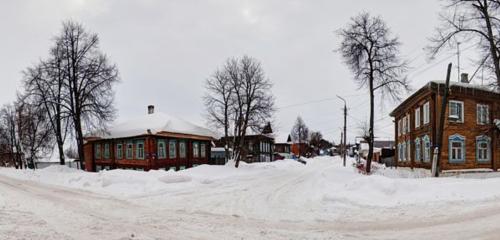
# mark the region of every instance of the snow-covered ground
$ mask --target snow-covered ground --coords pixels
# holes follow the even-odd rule
[[[495,222],[500,221],[500,177],[495,173],[470,175],[466,178],[458,177],[430,178],[427,170],[392,169],[374,165],[375,173],[369,176],[360,174],[349,162],[348,167],[343,167],[340,158],[318,157],[308,160],[306,166],[291,159],[269,163],[243,164],[236,170],[232,165],[220,166],[204,165],[181,171],[155,171],[143,172],[128,170],[115,170],[90,173],[64,167],[55,166],[35,171],[28,170],[0,169],[0,239],[242,239],[401,239],[443,239],[443,234],[449,234],[450,239],[496,239],[500,228]]]

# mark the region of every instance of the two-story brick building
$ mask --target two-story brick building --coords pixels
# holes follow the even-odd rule
[[[172,170],[180,170],[202,164],[207,164],[210,157],[210,150],[212,142],[216,137],[214,133],[207,129],[193,124],[181,119],[161,113],[154,113],[154,106],[148,106],[148,114],[114,126],[110,129],[108,133],[97,136],[91,136],[87,137],[84,147],[85,155],[85,169],[88,171],[98,171],[102,169],[128,168],[142,170],[159,169]]]
[[[450,82],[448,101],[445,115],[440,166],[441,170],[483,168],[499,169],[500,164],[500,152],[499,133],[498,129],[493,123],[495,119],[500,119],[500,93],[487,87],[467,83],[467,77],[463,75],[462,82]],[[445,86],[445,81],[431,81],[404,101],[389,114],[394,117],[395,125],[396,153],[395,158],[398,166],[431,168],[433,153],[439,124],[440,112]]]

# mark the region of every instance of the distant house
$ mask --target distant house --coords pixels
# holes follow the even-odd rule
[[[440,165],[441,170],[458,169],[485,168],[499,169],[500,164],[500,149],[498,128],[493,125],[495,119],[500,119],[500,93],[483,86],[469,84],[466,75],[462,75],[462,82],[450,82],[449,95],[445,116]],[[431,81],[408,98],[393,110],[390,115],[395,118],[396,159],[399,166],[431,168],[432,159],[439,123],[439,118],[444,91],[445,83],[440,81]]]
[[[374,150],[373,161],[387,164],[388,165],[394,165],[393,161],[394,153],[394,141],[390,140],[374,140]],[[368,143],[366,141],[362,141],[358,144],[358,153],[362,158],[366,159],[368,155],[369,147]]]
[[[244,156],[243,160],[248,163],[257,162],[267,162],[274,161],[274,138],[272,134],[272,130],[269,122],[263,129],[262,133],[258,134],[254,134],[246,135],[243,142],[242,156]],[[215,143],[217,147],[224,147],[224,143],[226,139],[224,137]],[[233,136],[229,136],[227,140],[229,142],[233,142]],[[235,139],[238,143],[239,138]]]
[[[114,126],[110,130],[108,134],[87,137],[84,147],[85,155],[85,167],[87,171],[98,171],[102,169],[127,168],[142,170],[158,169],[173,170],[179,170],[203,164],[207,164],[210,157],[211,142],[217,137],[209,130],[186,121],[163,113],[154,113],[154,106],[148,106],[148,114]]]
[[[283,153],[290,154],[291,152],[291,148],[292,142],[291,137],[292,136],[288,135],[286,142],[276,142],[274,146],[274,151],[277,153]]]

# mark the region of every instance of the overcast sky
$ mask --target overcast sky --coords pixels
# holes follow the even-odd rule
[[[358,133],[358,122],[368,118],[369,97],[366,89],[358,89],[347,67],[343,64],[339,54],[333,51],[339,46],[340,40],[334,31],[346,25],[351,17],[365,11],[381,16],[403,44],[401,49],[403,57],[411,61],[410,79],[414,89],[421,88],[428,80],[445,79],[446,64],[450,61],[456,63],[456,57],[445,52],[429,63],[423,50],[437,25],[441,2],[436,0],[383,0],[347,1],[319,0],[257,1],[209,0],[199,1],[177,0],[143,0],[139,1],[113,0],[108,1],[88,0],[68,0],[52,1],[30,0],[7,0],[0,3],[0,27],[2,34],[0,41],[0,103],[5,104],[14,101],[16,92],[21,90],[20,85],[23,69],[46,57],[54,36],[60,31],[62,21],[69,19],[78,20],[89,30],[100,34],[101,48],[119,68],[121,81],[116,87],[116,106],[119,111],[118,121],[146,113],[147,104],[154,104],[157,110],[184,118],[198,124],[205,125],[202,97],[204,93],[204,82],[228,57],[248,55],[260,60],[267,75],[272,82],[278,110],[275,116],[275,130],[278,134],[278,142],[284,141],[298,114],[302,117],[311,130],[320,130],[327,139],[338,141],[343,120],[341,108],[344,104],[334,96],[341,95],[349,101],[348,136],[352,140]],[[375,136],[393,138],[394,127],[388,113],[399,103],[387,101],[383,104],[377,99]],[[462,61],[463,71],[475,71],[467,59],[472,49],[464,42]]]

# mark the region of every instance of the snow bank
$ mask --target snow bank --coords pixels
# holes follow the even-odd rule
[[[222,166],[203,165],[177,172],[157,170],[146,172],[127,170],[114,170],[89,173],[61,166],[53,166],[40,170],[20,170],[0,168],[0,175],[107,194],[142,204],[153,204],[174,210],[180,210],[190,212],[206,212],[236,216],[282,220],[291,219],[308,219],[313,220],[330,219],[349,209],[367,206],[389,208],[412,205],[425,207],[456,202],[470,202],[500,199],[500,180],[499,176],[483,179],[468,179],[452,177],[440,178],[430,178],[427,170],[412,170],[403,168],[393,169],[374,164],[374,175],[360,175],[352,165],[343,168],[341,159],[337,157],[318,157],[307,160],[306,166],[293,160],[283,160],[270,163],[259,163],[247,164],[242,162],[238,169],[234,168],[234,161]]]

